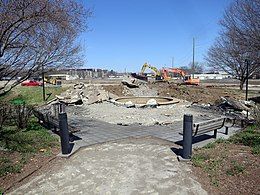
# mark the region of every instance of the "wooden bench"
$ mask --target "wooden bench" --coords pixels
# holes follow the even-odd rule
[[[235,123],[235,119],[233,119],[225,117],[219,117],[221,118],[217,118],[193,124],[193,131],[192,133],[193,137],[198,136],[204,134],[208,132],[214,131],[214,136],[216,139],[217,135],[217,130],[223,128],[221,127],[225,127],[225,134],[228,135],[228,128],[233,126]],[[228,125],[228,121],[231,121],[231,124]]]
[[[59,120],[53,116],[52,116],[49,114],[48,113],[46,114],[41,113],[41,112],[34,109],[33,112],[34,115],[37,119],[38,117],[38,122],[44,126],[45,127],[49,129],[54,129],[54,131],[58,131],[56,130],[59,129]],[[74,133],[79,131],[80,130],[68,124],[68,128],[70,133]]]

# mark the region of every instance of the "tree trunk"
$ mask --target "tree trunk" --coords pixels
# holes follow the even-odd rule
[[[243,90],[243,87],[246,80],[247,79],[243,78],[240,80],[240,90]]]

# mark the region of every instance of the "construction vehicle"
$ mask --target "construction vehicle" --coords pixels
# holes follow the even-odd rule
[[[182,79],[183,80],[183,84],[190,85],[199,85],[200,81],[199,79],[192,78],[192,76],[191,75],[187,75],[186,72],[181,69],[177,68],[163,68],[161,71],[163,75],[164,79],[165,80],[169,80],[173,77],[170,77],[170,73],[179,75]]]
[[[152,66],[147,63],[146,63],[142,66],[141,71],[141,75],[144,75],[144,73],[147,68],[151,69],[154,73],[155,77],[155,80],[163,80],[162,76],[161,71],[159,71],[156,67]]]
[[[61,85],[61,80],[50,76],[45,76],[44,78],[44,82],[54,85]]]

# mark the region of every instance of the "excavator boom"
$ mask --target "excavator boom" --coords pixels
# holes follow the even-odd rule
[[[152,70],[154,72],[156,80],[162,80],[161,72],[155,67],[150,65],[147,63],[145,63],[142,67],[141,71],[141,75],[143,75],[146,69],[148,68]]]

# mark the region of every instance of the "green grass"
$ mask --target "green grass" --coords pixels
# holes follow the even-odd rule
[[[42,87],[32,87],[18,86],[11,91],[5,95],[0,97],[0,101],[11,101],[18,98],[18,99],[22,99],[29,105],[39,105],[44,104],[42,92]],[[65,87],[46,87],[45,89],[46,93],[45,91],[46,94],[51,93],[53,94],[49,97],[48,101],[55,98],[55,95],[58,95],[67,90],[67,88]]]
[[[214,142],[208,144],[202,148],[195,151],[192,157],[192,162],[194,166],[202,168],[204,172],[206,172],[213,186],[219,186],[219,178],[218,174],[224,164],[229,157],[225,152],[220,154],[217,156],[213,153],[219,146],[227,149],[229,144],[240,144],[251,147],[253,154],[258,155],[260,154],[260,130],[259,126],[249,126],[244,130],[232,136],[227,140],[222,139],[218,139]],[[230,176],[234,176],[245,172],[245,166],[234,160],[229,163],[228,169],[225,169],[225,173]]]
[[[8,157],[0,157],[0,177],[7,175],[9,173],[19,173],[25,164],[28,163],[28,159],[36,153],[42,152],[46,156],[50,156],[52,153],[50,148],[57,147],[58,143],[58,138],[50,134],[49,131],[44,128],[38,124],[36,118],[31,118],[31,119],[27,128],[18,131],[15,126],[8,126],[8,131],[11,133],[6,134],[4,140],[3,137],[0,141],[0,146],[6,148],[10,154],[13,152],[19,152],[20,154],[19,162],[12,162]]]
[[[8,158],[4,157],[1,157],[0,160],[0,177],[1,177],[9,173],[18,173],[20,172],[22,168],[22,164],[20,162],[16,163],[11,162]]]
[[[3,190],[0,186],[0,195],[3,195],[4,193],[4,188]]]
[[[242,144],[246,146],[248,146],[252,148],[252,153],[255,154],[259,155],[260,153],[260,131],[258,126],[249,126],[248,128],[243,131],[240,132],[232,136],[229,140],[232,143],[238,144]]]
[[[46,149],[50,148],[58,144],[58,139],[52,135],[44,128],[37,123],[35,119],[33,119],[33,120],[29,122],[28,128],[8,134],[5,140],[0,140],[0,145],[12,151],[16,151],[22,153],[35,153],[41,149],[43,148]]]
[[[204,154],[200,153],[192,156],[192,161],[195,166],[203,168],[204,164],[205,161],[209,159],[209,156],[203,153]]]
[[[219,184],[219,182],[216,176],[217,172],[217,171],[221,165],[222,161],[222,159],[212,159],[208,154],[203,152],[203,149],[198,151],[200,152],[192,156],[192,161],[193,165],[201,168],[207,173],[209,177],[212,184],[213,185],[217,187]],[[211,148],[211,145],[209,148],[205,148],[207,149]]]

